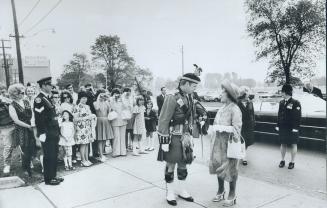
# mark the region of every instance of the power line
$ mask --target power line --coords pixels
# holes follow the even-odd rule
[[[41,0],[38,0],[34,5],[27,15],[23,18],[23,19],[19,24],[20,27],[31,14],[38,5],[39,4]]]
[[[60,0],[50,9],[51,10],[47,13],[37,22],[30,28],[24,33],[26,34],[32,30],[38,25],[46,18],[50,15],[53,10],[63,1],[61,0]]]

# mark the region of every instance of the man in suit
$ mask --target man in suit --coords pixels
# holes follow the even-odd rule
[[[315,87],[310,83],[306,83],[303,88],[303,91],[306,92],[307,92],[314,95],[314,96],[321,97],[319,98],[324,99],[321,91],[319,88]]]
[[[61,183],[64,179],[56,176],[57,172],[57,164],[58,148],[60,129],[59,130],[58,118],[56,114],[56,110],[50,99],[50,95],[52,88],[51,77],[47,77],[42,79],[37,82],[40,87],[40,92],[37,96],[34,101],[34,105],[35,123],[37,131],[37,136],[41,142],[44,154],[43,162],[44,168],[44,180],[46,185],[57,185]]]
[[[166,94],[166,87],[162,87],[161,90],[161,94],[158,96],[157,97],[158,115],[159,117],[161,110],[161,109],[163,105]]]
[[[65,85],[67,86],[65,87],[71,95],[73,99],[73,104],[77,104],[76,103],[78,99],[78,94],[74,92],[74,89],[72,84],[67,84],[69,85]]]
[[[281,145],[281,156],[282,160],[280,162],[279,167],[282,168],[285,166],[285,158],[287,147],[287,145],[291,145],[291,161],[289,164],[288,169],[293,169],[295,165],[295,159],[297,151],[297,145],[299,138],[299,133],[301,117],[301,106],[300,102],[292,97],[292,92],[293,90],[291,85],[285,84],[282,88],[282,94],[284,99],[280,101],[278,115],[278,120],[276,130],[279,132],[279,136]]]

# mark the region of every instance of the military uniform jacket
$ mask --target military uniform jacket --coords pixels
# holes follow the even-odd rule
[[[173,95],[167,95],[164,101],[159,118],[158,125],[158,132],[159,136],[167,137],[171,135],[181,135],[185,132],[193,133],[192,132],[193,125],[196,113],[200,113],[206,112],[196,108],[200,108],[200,106],[196,104],[194,100],[189,96],[180,92],[178,92]]]
[[[301,116],[301,105],[299,101],[291,97],[288,101],[284,100],[280,101],[278,115],[278,119],[277,126],[282,130],[290,130],[294,129],[299,130],[300,126]]]
[[[56,110],[54,105],[51,103],[50,99],[46,97],[46,95],[42,93],[39,93],[37,97],[35,98],[34,103],[34,108],[33,108],[35,116],[35,123],[37,130],[37,135],[39,136],[42,134],[46,134],[47,137],[52,136],[60,137],[59,136],[59,129],[58,118],[56,114]]]

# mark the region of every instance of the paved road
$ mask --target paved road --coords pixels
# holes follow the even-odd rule
[[[279,185],[297,190],[316,197],[322,198],[326,198],[326,158],[324,153],[310,150],[300,149],[299,148],[294,170],[289,170],[286,168],[279,168],[280,155],[279,146],[276,144],[258,142],[251,146],[250,146],[247,152],[248,162],[248,166],[240,165],[240,175],[262,181],[269,182],[269,183]],[[197,161],[207,164],[209,158],[210,138],[206,137],[203,137],[204,145],[204,154],[203,159],[201,153],[201,139],[195,139],[195,145],[200,148],[196,148]],[[287,152],[286,161],[288,163],[290,159],[290,154]]]

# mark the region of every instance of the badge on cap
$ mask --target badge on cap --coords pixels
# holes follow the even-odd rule
[[[299,110],[302,108],[298,107],[295,109]]]
[[[35,102],[39,104],[40,102],[41,104],[41,98],[37,97],[35,100]]]

